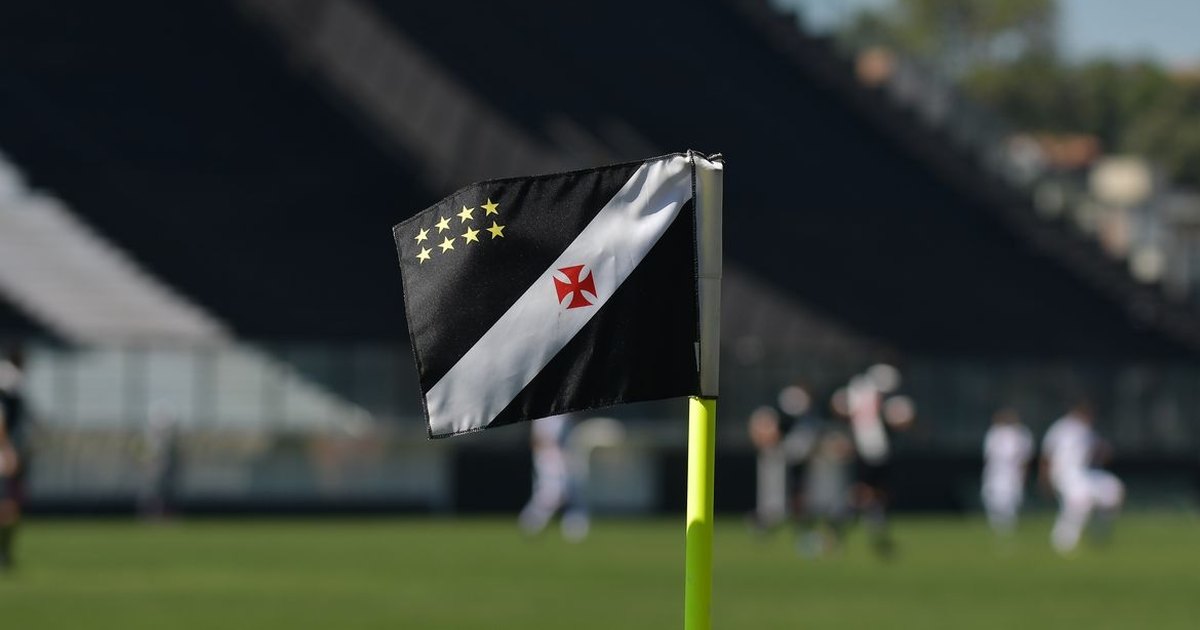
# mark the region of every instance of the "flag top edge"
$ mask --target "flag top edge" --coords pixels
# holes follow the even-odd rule
[[[509,183],[523,181],[538,180],[556,177],[586,174],[609,169],[648,163],[678,157],[686,157],[700,152],[682,151],[636,160],[617,162],[585,168],[532,175],[504,177],[477,181],[463,186],[448,194],[436,202],[417,211],[411,216],[392,226],[393,237],[397,231],[418,219],[421,215],[466,192],[483,186]]]

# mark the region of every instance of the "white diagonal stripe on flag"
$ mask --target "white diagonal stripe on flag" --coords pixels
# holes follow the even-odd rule
[[[557,259],[438,382],[426,393],[426,406],[432,436],[447,435],[486,427],[590,320],[645,257],[679,214],[680,209],[692,196],[692,176],[688,157],[675,155],[644,163]],[[593,306],[567,309],[558,300],[554,282],[560,268],[584,264],[594,280],[597,293]]]

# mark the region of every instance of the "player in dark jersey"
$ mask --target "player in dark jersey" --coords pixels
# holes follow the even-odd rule
[[[0,361],[0,417],[4,426],[3,437],[8,447],[4,450],[15,459],[15,465],[4,466],[7,472],[0,485],[0,571],[9,568],[13,562],[13,548],[16,531],[21,519],[21,510],[25,497],[25,483],[29,469],[29,432],[27,412],[22,391],[24,357],[19,347],[13,347],[4,361]]]
[[[874,549],[882,558],[891,556],[895,548],[888,525],[887,508],[890,501],[889,478],[892,447],[891,440],[895,432],[906,430],[911,426],[915,413],[912,401],[905,396],[895,395],[885,398],[896,391],[900,382],[900,374],[893,366],[878,364],[852,379],[845,390],[843,403],[858,456],[855,490],[857,508],[866,525]]]

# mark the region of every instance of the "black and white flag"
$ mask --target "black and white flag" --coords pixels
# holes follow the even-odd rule
[[[694,395],[715,396],[715,343],[715,321],[702,321],[701,311],[716,311],[718,284],[702,282],[706,269],[719,278],[721,162],[689,152],[642,161],[558,174],[487,181],[467,186],[393,228],[401,265],[407,317],[430,437],[442,437],[555,414],[631,402]],[[707,203],[717,214],[702,212]]]

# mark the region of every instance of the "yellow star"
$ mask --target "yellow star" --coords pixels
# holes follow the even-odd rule
[[[498,214],[498,209],[499,204],[492,202],[489,197],[486,203],[480,206],[485,209],[485,216],[489,216],[494,214]]]
[[[439,222],[435,226],[438,230],[439,233],[449,228],[449,219],[445,217],[441,217]]]
[[[466,242],[479,242],[477,236],[479,232],[478,230],[475,230],[468,227],[467,231],[462,235]]]
[[[499,225],[493,220],[493,225],[486,230],[491,233],[493,239],[499,237],[503,237],[503,230],[507,226]]]
[[[431,258],[430,254],[432,250],[427,248],[422,248],[420,252],[416,257],[421,262],[418,264],[422,264]]]
[[[443,253],[447,252],[446,251],[454,249],[453,244],[454,238],[446,237],[440,245]]]
[[[459,216],[461,220],[460,223],[464,223],[468,220],[473,220],[472,212],[474,208],[468,208],[464,205],[462,211],[456,216]]]
[[[422,242],[428,239],[428,229],[421,229],[415,239],[418,242]]]

